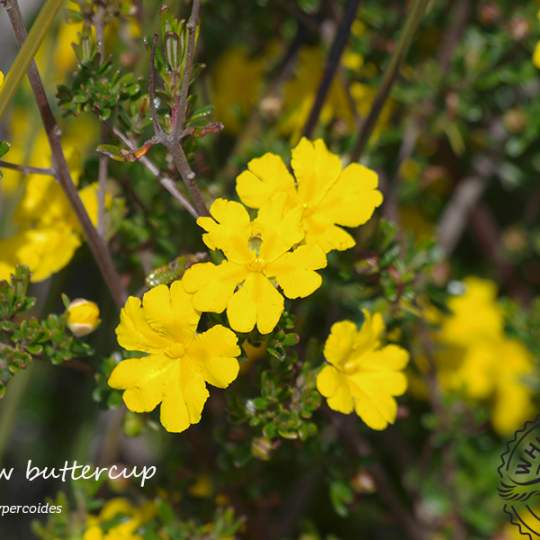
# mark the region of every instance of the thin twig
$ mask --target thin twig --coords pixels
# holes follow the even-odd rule
[[[137,160],[152,174],[158,179],[160,183],[194,218],[198,217],[197,211],[195,209],[177,188],[174,180],[167,176],[162,174],[158,167],[145,155]],[[136,144],[128,137],[117,128],[113,128],[114,133],[131,151],[135,151],[137,148]]]
[[[189,90],[192,80],[194,62],[197,42],[197,29],[199,24],[200,14],[200,0],[193,0],[192,11],[187,24],[188,40],[186,51],[186,57],[184,69],[183,79],[177,99],[177,107],[173,130],[173,143],[178,141],[184,128],[187,113]]]
[[[104,238],[106,225],[105,221],[105,206],[109,160],[107,156],[102,154],[99,158],[98,179],[98,224],[97,229],[102,238]],[[98,2],[94,19],[94,24],[96,31],[96,37],[101,66],[105,61],[105,41],[104,36],[105,14],[105,6]],[[107,136],[106,126],[101,124],[101,144],[106,143],[106,134]]]
[[[16,164],[0,160],[0,168],[14,170],[19,172],[25,175],[34,174],[49,176],[56,176],[56,171],[52,168],[45,168],[29,166]]]
[[[318,122],[322,110],[341,62],[341,58],[348,41],[352,25],[355,19],[360,2],[360,0],[348,0],[344,13],[336,32],[329,52],[323,74],[309,115],[303,130],[303,135],[307,137],[311,136]]]
[[[355,145],[351,154],[351,161],[354,162],[359,160],[363,153],[382,110],[400,71],[400,69],[412,42],[414,36],[430,0],[414,0],[413,4],[405,23],[404,28],[398,43],[386,70],[380,87],[374,99],[373,104],[369,113],[362,125]]]
[[[177,104],[174,113],[174,120],[170,136],[164,142],[172,156],[175,165],[191,196],[194,206],[197,211],[198,215],[210,215],[201,193],[195,181],[196,176],[194,172],[191,168],[182,146],[180,139],[184,129],[187,115],[189,90],[191,82],[195,57],[197,30],[199,24],[200,12],[200,0],[193,0],[191,15],[187,24],[188,36],[188,40],[183,78],[176,101]]]
[[[152,38],[150,64],[149,85],[149,91],[150,107],[152,122],[155,134],[159,135],[163,134],[163,130],[159,122],[157,108],[156,89],[157,71],[156,73],[155,63],[156,49],[159,37],[156,33]]]
[[[121,307],[125,300],[126,294],[109,252],[107,246],[94,227],[82,202],[76,187],[73,182],[70,173],[62,148],[61,131],[52,112],[42,81],[34,61],[32,61],[28,71],[28,76],[41,116],[48,139],[58,180],[80,223],[89,246],[105,281],[117,306]],[[25,42],[27,34],[17,0],[2,0],[13,28],[17,40],[20,46]]]

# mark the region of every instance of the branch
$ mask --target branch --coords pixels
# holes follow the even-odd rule
[[[29,166],[21,165],[8,162],[0,160],[0,168],[8,169],[17,171],[25,175],[34,174],[49,176],[56,176],[56,171],[52,168],[45,168]]]
[[[162,174],[157,166],[146,156],[142,156],[137,160],[150,172],[157,178],[162,186],[196,219],[198,216],[197,212],[186,198],[179,192],[173,179],[163,175]],[[117,128],[113,128],[114,133],[132,152],[137,150],[137,145]]]
[[[152,39],[150,64],[149,87],[150,109],[154,131],[157,137],[163,134],[163,130],[158,120],[156,92],[156,82],[157,76],[155,64],[156,49],[159,37],[156,33]]]
[[[193,0],[192,11],[187,25],[188,37],[188,41],[187,45],[183,79],[177,99],[177,103],[176,112],[173,130],[173,142],[179,141],[182,132],[184,128],[187,113],[189,90],[193,73],[193,69],[196,46],[196,36],[200,18],[200,0]]]
[[[104,155],[100,155],[99,160],[98,183],[98,231],[103,239],[105,236],[105,205],[108,171],[108,157]],[[97,44],[100,58],[100,64],[105,63],[105,41],[104,36],[105,14],[105,7],[101,4],[96,5],[96,11],[93,22],[95,27]],[[106,141],[106,126],[101,124],[101,142],[103,145]]]
[[[351,154],[351,161],[354,162],[359,160],[363,153],[382,110],[399,73],[404,60],[430,0],[415,0],[406,21],[398,43],[387,68],[384,74],[382,82],[369,113],[367,117],[361,126],[357,141]]]
[[[343,16],[338,27],[328,55],[322,78],[309,115],[303,130],[304,136],[310,138],[317,124],[325,102],[341,62],[341,58],[349,38],[351,28],[356,16],[360,2],[360,0],[348,0]]]
[[[61,131],[52,112],[42,81],[34,61],[28,67],[28,76],[41,116],[48,139],[58,180],[80,223],[89,246],[105,281],[117,306],[121,307],[125,300],[126,294],[112,261],[111,256],[104,241],[99,235],[94,227],[82,202],[76,187],[72,181],[69,169],[63,152],[61,140]],[[26,38],[27,34],[17,0],[1,0],[5,7],[19,45],[22,46]]]

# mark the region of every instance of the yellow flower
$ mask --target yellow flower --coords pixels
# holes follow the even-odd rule
[[[533,62],[534,66],[540,69],[540,40],[536,45],[534,50],[533,57]]]
[[[294,77],[285,83],[283,91],[283,98],[285,114],[284,120],[279,126],[282,133],[291,134],[294,141],[298,140],[299,135],[307,119],[314,101],[316,91],[319,85],[324,68],[325,54],[320,47],[305,47],[300,50],[298,61]],[[354,128],[354,120],[351,105],[340,76],[334,79],[320,116],[320,125],[327,125],[332,119],[340,119],[350,129]]]
[[[475,400],[486,400],[491,404],[493,426],[497,432],[504,436],[509,435],[534,413],[532,398],[532,389],[526,384],[526,379],[534,374],[534,364],[531,354],[522,344],[515,340],[507,338],[504,333],[503,314],[496,301],[497,293],[496,284],[491,281],[470,277],[464,280],[465,290],[462,295],[450,299],[449,304],[452,313],[443,319],[438,337],[441,347],[437,354],[438,378],[443,389],[463,392],[468,397]]]
[[[305,244],[317,244],[325,253],[335,249],[346,250],[356,245],[353,237],[339,226],[357,227],[367,222],[371,217],[376,207],[381,206],[383,199],[381,192],[377,190],[378,178],[375,172],[362,165],[355,163],[349,165],[343,169],[339,157],[328,151],[323,141],[319,139],[313,142],[303,138],[292,152],[292,166],[296,179],[290,173],[279,156],[268,153],[249,162],[248,169],[238,176],[236,190],[243,203],[252,208],[263,208],[275,195],[286,195],[286,206],[301,213],[301,222],[305,235]]]
[[[152,519],[156,512],[155,507],[153,503],[147,503],[137,508],[126,499],[122,498],[116,498],[109,501],[103,508],[98,516],[89,516],[87,522],[87,527],[82,540],[142,540],[142,536],[137,534],[137,530],[145,523]],[[120,524],[109,526],[108,522],[116,521],[121,518]]]
[[[263,76],[267,61],[266,57],[250,57],[245,48],[237,47],[228,50],[218,61],[213,77],[214,94],[213,99],[216,119],[223,123],[226,130],[236,134],[241,128],[243,123],[258,102],[263,88]]]
[[[96,303],[80,298],[72,301],[67,308],[68,326],[72,333],[78,337],[86,336],[95,330],[101,322],[99,318],[100,314],[99,308]]]
[[[381,346],[381,337],[384,330],[384,322],[380,313],[372,315],[364,309],[364,323],[359,331],[352,321],[342,321],[334,324],[325,345],[324,356],[331,365],[325,365],[317,377],[317,387],[320,393],[327,398],[328,406],[332,409],[347,415],[354,411],[370,428],[379,430],[384,429],[396,420],[397,404],[395,397],[404,393],[407,387],[407,380],[402,371],[408,361],[408,352],[398,346],[392,345]]]
[[[82,230],[74,213],[58,182],[52,177],[41,175],[22,176],[18,171],[7,171],[0,185],[0,202],[6,228],[0,231],[0,279],[7,279],[17,264],[24,264],[30,268],[32,282],[38,282],[46,279],[66,266],[82,242]],[[18,110],[13,115],[11,156],[14,161],[39,167],[47,167],[51,165],[50,149],[44,131],[36,130],[26,112]],[[82,139],[77,139],[77,145],[73,144],[73,137],[67,137],[65,141],[66,155],[76,184],[80,168],[79,149],[88,143]],[[93,223],[97,223],[97,182],[80,190],[79,195]],[[110,204],[112,197],[107,193],[106,204]],[[86,128],[85,134],[92,131]]]
[[[276,325],[284,309],[284,298],[276,288],[274,282],[282,289],[284,295],[289,298],[303,298],[313,293],[321,284],[322,279],[315,271],[326,266],[325,254],[315,245],[296,246],[305,237],[300,225],[300,213],[295,210],[285,210],[285,197],[275,197],[270,204],[261,209],[256,220],[251,222],[247,209],[239,203],[222,199],[215,200],[210,210],[211,217],[198,218],[198,224],[208,232],[202,236],[208,248],[221,250],[227,259],[220,264],[206,263],[194,265],[186,273],[184,279],[186,290],[194,294],[194,304],[197,310],[220,313],[226,309],[230,327],[239,332],[250,332],[256,325],[261,334],[270,333]]]
[[[4,82],[4,75],[2,71],[0,71],[0,88],[1,88]]]
[[[121,313],[121,320],[116,332],[119,344],[127,350],[146,352],[147,356],[125,360],[115,367],[108,382],[111,387],[124,390],[123,399],[128,409],[134,412],[150,412],[161,402],[160,418],[162,424],[169,432],[180,432],[199,422],[204,405],[209,395],[206,383],[224,389],[238,376],[239,366],[236,358],[240,353],[235,334],[221,325],[217,325],[202,333],[196,333],[201,313],[193,307],[192,297],[185,291],[183,281],[176,281],[169,288],[163,285],[153,288],[144,295],[143,300],[133,297],[129,298]]]
[[[465,288],[463,295],[451,297],[448,304],[452,314],[444,320],[440,333],[440,340],[458,346],[465,346],[483,339],[494,338],[502,334],[503,326],[503,314],[496,302],[497,291],[496,284],[490,281],[468,276],[463,282]]]

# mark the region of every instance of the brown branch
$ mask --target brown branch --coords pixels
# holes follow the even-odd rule
[[[79,221],[91,251],[106,283],[117,306],[121,307],[125,301],[126,295],[118,274],[115,268],[110,254],[104,241],[96,231],[81,200],[77,189],[72,180],[68,166],[63,152],[61,140],[61,132],[52,111],[40,76],[34,61],[32,61],[28,71],[28,76],[41,116],[48,139],[58,180]],[[1,0],[5,7],[19,45],[24,44],[27,34],[17,0]]]
[[[191,204],[177,188],[174,180],[165,175],[163,175],[157,166],[146,156],[142,156],[138,160],[144,167],[158,179],[160,183],[173,197],[176,200],[196,219],[198,216],[197,212]],[[132,152],[137,150],[137,145],[117,128],[113,128],[114,133]]]
[[[56,176],[56,171],[52,168],[45,168],[29,166],[16,164],[0,160],[0,168],[8,169],[12,170],[17,171],[25,175],[34,174],[49,176]]]
[[[363,153],[392,88],[397,79],[403,62],[406,56],[430,0],[414,0],[413,4],[405,23],[403,31],[395,50],[385,71],[381,85],[375,97],[370,111],[363,123],[360,129],[356,143],[351,154],[351,161],[354,162],[359,160]]]
[[[303,130],[303,135],[307,137],[311,136],[318,122],[322,110],[341,62],[341,58],[347,44],[350,34],[351,28],[356,16],[360,2],[360,0],[348,0],[343,16],[337,29],[329,52],[323,74],[310,112]]]

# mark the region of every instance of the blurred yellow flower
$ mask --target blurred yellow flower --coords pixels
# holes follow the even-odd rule
[[[125,360],[116,365],[107,383],[113,388],[124,390],[123,398],[128,409],[134,412],[150,412],[161,403],[160,417],[162,424],[168,432],[182,432],[191,425],[199,422],[204,405],[209,395],[206,383],[224,389],[238,376],[239,365],[236,357],[240,354],[235,333],[219,324],[202,333],[196,333],[201,313],[193,307],[192,297],[185,291],[183,281],[176,281],[169,287],[161,285],[152,289],[145,294],[142,300],[131,296],[122,310],[120,323],[116,330],[118,342],[124,349],[148,353],[144,357]]]
[[[533,57],[533,62],[534,66],[540,69],[540,40],[536,45],[534,50]]]
[[[95,303],[85,299],[79,298],[72,301],[67,308],[67,317],[68,326],[72,333],[78,337],[86,336],[94,331],[101,322],[99,318],[100,314],[99,307]]]
[[[497,432],[505,436],[510,434],[534,413],[532,398],[532,390],[527,384],[526,379],[534,375],[534,365],[532,355],[518,340],[508,338],[504,333],[503,313],[496,301],[497,291],[495,282],[472,277],[464,279],[465,290],[463,294],[450,299],[449,304],[452,313],[443,318],[439,338],[441,347],[437,354],[438,377],[442,388],[462,392],[471,399],[490,401],[492,409],[492,423]]]
[[[103,508],[98,516],[94,516],[90,515],[87,520],[86,530],[83,536],[83,540],[143,540],[142,534],[137,534],[137,530],[145,523],[152,519],[156,512],[155,507],[153,503],[147,503],[139,507],[132,505],[127,499],[121,498],[117,498],[109,501]],[[117,523],[112,525],[109,523]]]
[[[375,172],[362,165],[355,163],[349,165],[343,169],[339,157],[328,150],[321,138],[313,142],[303,138],[292,152],[292,167],[296,179],[291,175],[281,158],[274,154],[268,153],[249,162],[248,169],[238,176],[236,187],[239,196],[243,203],[250,207],[261,209],[276,196],[286,196],[286,207],[301,213],[301,222],[305,237],[306,244],[316,244],[326,253],[332,250],[346,250],[356,245],[353,237],[340,226],[357,227],[367,222],[371,217],[375,209],[382,204],[383,198],[382,193],[377,189],[378,177]]]
[[[237,133],[246,119],[261,97],[263,86],[263,78],[265,67],[268,63],[265,56],[251,57],[243,47],[237,47],[227,50],[218,61],[212,78],[213,88],[213,101],[216,119],[224,124],[224,129],[233,133]]]
[[[303,47],[298,56],[297,66],[294,77],[285,83],[283,90],[283,98],[284,118],[279,127],[281,132],[285,134],[291,134],[294,141],[298,140],[301,131],[304,126],[314,101],[316,92],[320,82],[324,68],[325,54],[320,47]],[[320,123],[324,126],[334,119],[338,119],[344,122],[349,129],[354,128],[354,118],[349,100],[342,80],[340,76],[334,79],[320,116]]]
[[[344,414],[349,414],[354,411],[370,428],[380,430],[384,429],[395,421],[397,413],[397,404],[395,397],[403,394],[407,387],[407,379],[402,372],[408,361],[408,352],[396,345],[382,345],[381,338],[384,331],[384,322],[380,313],[372,315],[364,309],[364,322],[359,331],[352,321],[342,321],[334,324],[325,345],[324,355],[329,364],[323,367],[317,378],[317,387],[320,393],[326,397],[330,408]]]
[[[4,75],[2,71],[0,71],[0,88],[1,88],[4,82]]]
[[[38,282],[46,279],[66,266],[82,242],[82,230],[57,180],[51,176],[32,174],[26,176],[17,171],[6,170],[0,186],[0,201],[1,213],[5,220],[0,225],[0,279],[7,279],[18,263],[30,267],[32,282]],[[42,129],[37,129],[27,111],[15,110],[12,120],[10,160],[16,163],[46,168],[51,166],[51,155],[47,137]],[[64,148],[73,179],[76,184],[81,170],[79,152],[90,141],[72,133],[64,138]],[[97,183],[93,183],[78,191],[93,223],[97,224]],[[111,203],[111,194],[106,195],[106,205]],[[84,134],[93,133],[85,125]]]
[[[214,202],[210,210],[211,217],[200,217],[197,222],[207,232],[202,237],[208,248],[221,250],[227,259],[220,264],[206,263],[194,265],[186,273],[184,279],[186,290],[194,294],[194,304],[197,310],[220,313],[226,309],[229,323],[233,329],[239,332],[249,332],[256,326],[261,334],[267,334],[274,329],[284,309],[284,300],[274,283],[282,289],[284,295],[289,298],[303,298],[313,293],[321,284],[321,276],[315,271],[326,267],[326,258],[321,249],[314,245],[302,245],[295,247],[305,238],[300,221],[300,212],[296,209],[288,210],[285,205],[285,196],[277,196],[261,209],[256,220],[252,221],[245,207],[237,202],[219,199]]]

